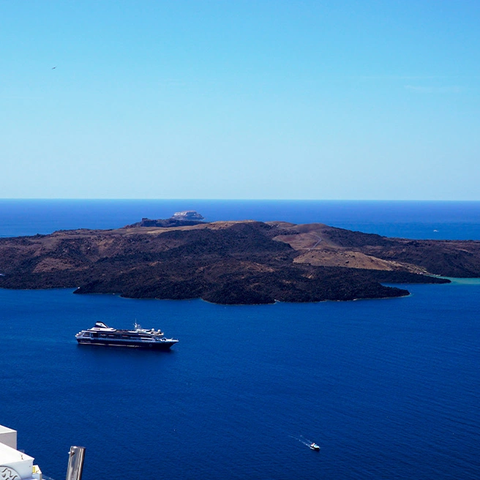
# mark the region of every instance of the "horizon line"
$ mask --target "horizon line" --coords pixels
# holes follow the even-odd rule
[[[0,197],[0,201],[206,201],[211,202],[218,201],[237,202],[241,201],[248,202],[335,202],[414,202],[448,202],[452,203],[457,202],[480,202],[480,199],[472,200],[468,199],[321,199],[299,198],[255,198],[251,199],[239,198],[114,198],[96,198],[92,197],[86,198],[76,197],[78,198],[46,197]]]

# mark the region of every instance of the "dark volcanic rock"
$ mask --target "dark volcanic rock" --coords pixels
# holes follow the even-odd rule
[[[168,219],[158,219],[154,220],[146,218],[142,218],[141,222],[134,223],[123,228],[146,227],[161,227],[165,228],[170,227],[187,226],[198,225],[196,224],[207,223],[200,220],[181,218],[182,217],[176,218],[172,217]]]
[[[259,304],[276,302],[307,302],[393,297],[408,295],[406,290],[382,285],[382,283],[437,283],[449,281],[427,275],[434,273],[464,276],[480,276],[480,242],[442,242],[395,239],[338,229],[319,224],[305,225],[253,222],[223,222],[171,225],[149,225],[145,220],[137,224],[122,229],[103,231],[81,230],[56,232],[51,235],[4,239],[0,240],[0,288],[74,288],[76,293],[113,293],[133,298],[189,299],[194,297],[221,304]]]
[[[396,261],[413,263],[424,268],[432,274],[450,277],[474,278],[480,276],[480,242],[444,241],[418,241],[398,240],[399,244],[395,245],[383,252],[371,251],[380,258],[388,260],[394,259]]]
[[[377,234],[368,234],[361,232],[353,231],[337,228],[332,228],[330,227],[327,234],[329,239],[335,243],[335,245],[342,247],[355,247],[359,248],[367,246],[376,246],[387,247],[392,244],[392,240],[386,237],[381,236]]]

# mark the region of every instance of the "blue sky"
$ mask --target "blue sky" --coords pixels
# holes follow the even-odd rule
[[[456,0],[331,0],[251,0],[23,1],[0,0],[0,92],[1,198],[119,198],[447,200],[480,200],[480,2]]]

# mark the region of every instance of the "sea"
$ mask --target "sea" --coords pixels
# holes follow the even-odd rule
[[[33,456],[48,480],[65,479],[70,445],[86,447],[83,480],[230,479],[480,479],[480,282],[475,279],[455,279],[447,285],[403,285],[412,295],[395,299],[250,306],[222,306],[198,300],[179,301],[126,299],[115,295],[72,295],[72,289],[40,290],[0,290],[0,424],[18,430],[18,448]],[[480,240],[480,202],[412,202],[137,200],[0,200],[0,237],[27,236],[68,229],[113,229],[148,218],[169,218],[175,211],[196,210],[208,220],[282,220],[294,223],[318,223],[387,236],[408,238]],[[169,352],[159,352],[77,346],[74,335],[99,320],[118,328],[131,328],[136,321],[146,328],[159,328],[180,342]],[[309,450],[311,441],[321,446],[320,452]]]

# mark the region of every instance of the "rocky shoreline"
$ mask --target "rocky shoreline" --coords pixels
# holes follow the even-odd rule
[[[335,228],[320,224],[296,225],[292,223],[244,221],[206,223],[179,219],[155,220],[144,219],[139,223],[114,230],[82,230],[61,231],[48,235],[0,239],[0,288],[23,289],[72,288],[77,293],[113,293],[132,298],[185,299],[200,298],[218,304],[266,304],[276,302],[314,302],[326,300],[349,300],[365,298],[386,298],[409,295],[408,290],[384,285],[398,283],[448,283],[443,277],[480,277],[480,241],[444,241],[396,239]]]

